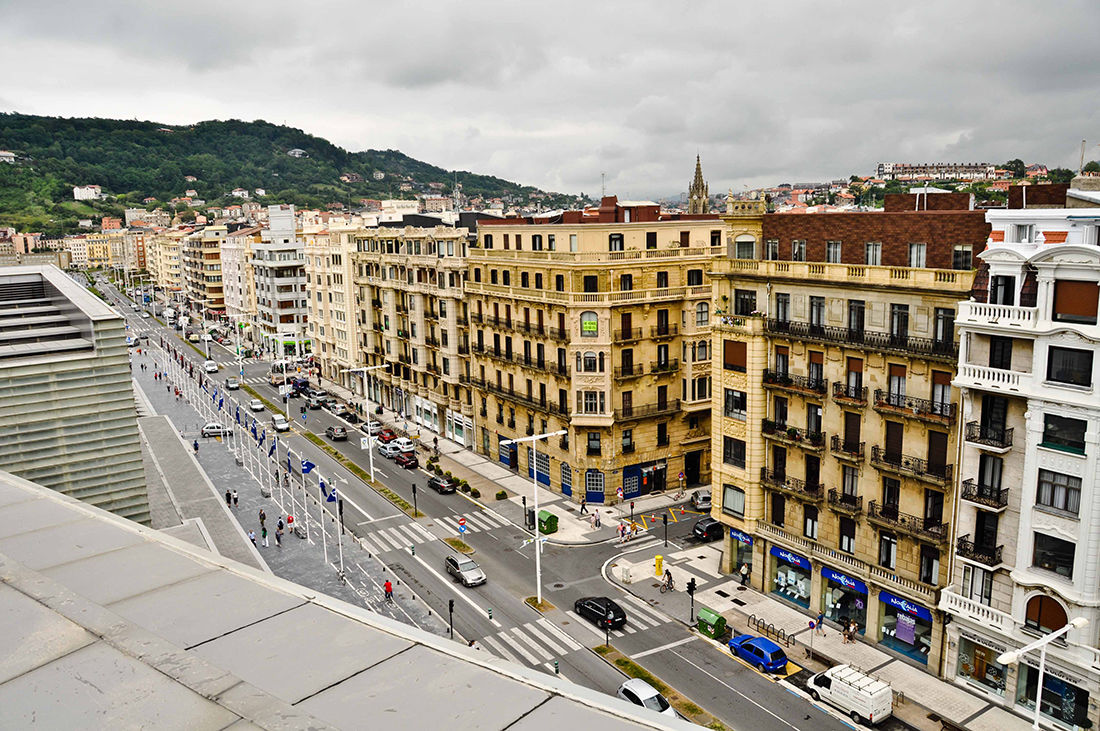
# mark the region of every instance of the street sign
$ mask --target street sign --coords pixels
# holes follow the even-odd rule
[[[460,534],[464,534],[465,533],[467,529],[465,525],[459,525],[459,526],[458,530]]]
[[[680,471],[678,477],[679,480],[681,480],[685,479],[685,475],[683,471]]]
[[[466,525],[466,520],[463,516],[458,519],[458,523],[461,527]]]
[[[617,489],[617,495],[619,499],[623,499],[623,490],[621,486]]]
[[[360,437],[360,448],[364,450],[368,450],[369,446],[370,438],[368,437]]]

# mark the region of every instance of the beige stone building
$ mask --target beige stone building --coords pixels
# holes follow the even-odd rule
[[[180,260],[181,242],[186,232],[175,230],[158,232],[147,239],[146,246],[147,267],[155,282],[165,293],[169,301],[174,301],[182,291],[182,272]]]
[[[308,331],[315,360],[320,369],[321,378],[334,382],[362,396],[365,392],[360,388],[362,381],[360,375],[349,370],[360,366],[362,355],[353,256],[356,243],[355,228],[345,227],[341,229],[325,229],[299,234],[304,243],[308,302]]]
[[[205,319],[225,313],[221,266],[221,246],[226,239],[227,231],[226,226],[209,226],[195,231],[182,239],[181,246],[181,274],[184,298],[194,313],[203,312]]]
[[[618,201],[611,195],[595,210],[565,212],[551,218],[522,218],[480,222],[477,247],[470,250],[466,290],[471,322],[471,373],[478,428],[473,447],[514,470],[530,474],[555,491],[597,503],[626,500],[677,485],[681,472],[687,485],[709,480],[711,270],[714,258],[724,252],[723,224],[713,215],[662,214],[655,203]],[[540,445],[537,465],[532,465],[529,450],[500,444],[503,440],[562,429],[568,435]]]

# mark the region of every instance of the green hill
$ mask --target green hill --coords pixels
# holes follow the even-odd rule
[[[126,206],[141,206],[145,197],[154,197],[161,204],[193,188],[208,205],[223,201],[230,190],[263,188],[267,195],[261,201],[320,208],[334,202],[353,205],[361,198],[409,197],[420,192],[449,196],[456,178],[466,197],[502,198],[521,204],[534,200],[551,207],[575,203],[576,196],[548,193],[499,178],[462,171],[448,171],[392,150],[349,151],[300,130],[262,121],[208,121],[189,126],[169,126],[153,122],[0,114],[0,147],[18,155],[17,165],[0,164],[0,224],[53,234],[75,230],[78,218],[120,214]],[[98,183],[110,199],[73,205],[72,186]],[[359,176],[363,181],[341,182],[340,175]],[[295,157],[286,154],[292,149],[304,150],[306,157]],[[412,185],[412,191],[400,191],[401,184]]]

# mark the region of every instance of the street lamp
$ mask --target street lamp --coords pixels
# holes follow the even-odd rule
[[[537,521],[538,517],[537,454],[537,441],[567,434],[567,430],[559,430],[553,432],[538,434],[521,438],[503,440],[500,444],[505,446],[525,442],[531,442],[532,448],[531,464],[533,495],[533,501],[536,520],[535,527],[535,559],[536,581],[536,597],[539,607],[542,603],[541,582],[541,544]]]
[[[385,368],[388,366],[382,365],[373,366],[349,369],[342,369],[338,372],[365,372]],[[375,482],[375,478],[373,454],[373,448],[368,444],[368,452],[371,482]],[[367,409],[366,420],[368,437],[370,437],[370,428],[371,418],[369,404],[369,397],[366,397],[367,403]],[[366,388],[364,388],[364,395],[366,392]]]
[[[997,658],[997,662],[1003,665],[1016,665],[1024,654],[1036,649],[1040,649],[1040,657],[1036,690],[1035,711],[1032,727],[1035,731],[1039,731],[1040,727],[1041,701],[1045,671],[1046,649],[1050,643],[1066,634],[1072,629],[1079,629],[1085,627],[1088,623],[1088,619],[1084,617],[1076,617],[1068,622],[1065,626],[1021,648],[1003,653]]]

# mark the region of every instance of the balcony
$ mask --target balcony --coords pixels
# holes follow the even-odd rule
[[[780,372],[764,369],[763,374],[763,382],[765,387],[818,396],[824,395],[827,391],[827,381],[820,379],[794,375],[784,372]]]
[[[636,444],[632,442],[628,444],[623,444],[621,447],[621,454],[630,454],[634,453],[636,448]]]
[[[802,480],[774,472],[765,467],[761,467],[761,482],[769,486],[777,488],[801,498],[808,499],[820,499],[824,493],[824,489],[822,483],[808,483]]]
[[[439,366],[433,363],[426,364],[426,370],[436,375],[440,375],[441,371]]]
[[[382,303],[380,299],[374,298],[372,299],[371,300],[371,305],[375,308],[377,309],[382,307]]]
[[[675,337],[678,335],[678,325],[674,324],[669,325],[664,325],[652,326],[650,329],[650,334],[651,338],[656,339]]]
[[[457,347],[457,351],[459,355],[470,355],[470,349],[468,345],[459,344]]]
[[[845,405],[857,405],[862,406],[867,404],[867,387],[862,387],[850,386],[842,382],[833,382],[832,387],[833,401]]]
[[[615,409],[614,415],[617,420],[628,420],[644,418],[665,414],[670,414],[680,410],[680,399],[673,399],[665,402],[659,402],[645,405],[625,407],[620,409]]]
[[[908,455],[890,453],[883,447],[872,445],[871,462],[877,468],[906,475],[910,475],[924,480],[947,486],[951,484],[953,477],[953,464],[933,465],[924,459]]]
[[[636,365],[623,366],[614,368],[614,378],[619,380],[639,377],[645,374],[645,367],[641,364],[634,364]]]
[[[985,425],[975,421],[966,423],[965,438],[967,442],[975,444],[988,451],[996,453],[1005,453],[1012,447],[1014,429],[995,425]]]
[[[462,315],[456,315],[455,321],[458,326],[465,327],[469,326],[469,320],[466,316]]]
[[[949,533],[947,524],[940,521],[927,519],[901,512],[892,504],[881,504],[876,501],[869,501],[867,513],[870,519],[880,524],[906,532],[918,537],[935,541],[941,543],[947,540]]]
[[[946,613],[969,619],[979,625],[1003,635],[1010,636],[1016,627],[1011,615],[956,593],[957,586],[952,586],[942,590],[938,608]]]
[[[941,424],[949,424],[955,421],[956,413],[956,404],[941,402],[918,398],[876,389],[874,393],[874,406],[875,410],[885,414],[896,414],[916,418],[923,421]]]
[[[961,498],[975,504],[1000,512],[1007,508],[1009,488],[998,488],[980,484],[975,479],[967,479],[962,482],[962,489]]]
[[[812,450],[820,450],[824,448],[826,435],[822,432],[813,432],[770,420],[764,419],[762,423],[762,433],[768,437],[789,444]]]
[[[830,451],[835,455],[841,458],[861,462],[865,459],[865,441],[853,442],[842,439],[840,435],[833,435],[830,440]]]
[[[432,336],[428,336],[424,338],[425,345],[438,348],[441,345],[438,339]]]
[[[1002,327],[1016,327],[1029,330],[1033,327],[1037,317],[1037,308],[1020,306],[963,301],[958,304],[956,323],[996,325]]]
[[[650,361],[650,373],[654,374],[663,373],[671,373],[679,370],[679,359],[673,359],[666,361]]]
[[[475,323],[480,324],[484,323],[484,314],[480,312],[476,312],[470,315],[470,319]]]
[[[424,310],[424,320],[438,321],[439,317],[438,313],[428,310]]]
[[[969,364],[959,364],[956,379],[956,385],[964,387],[1001,391],[1019,392],[1030,385],[1031,373]]]
[[[712,403],[710,395],[703,397],[682,399],[682,409],[686,412],[710,411]]]
[[[766,321],[766,330],[771,333],[788,336],[792,338],[841,345],[868,350],[900,353],[953,362],[958,357],[958,344],[953,341],[944,341],[914,337],[904,334],[897,335],[889,333],[813,324],[806,322],[787,321],[770,318]]]
[[[828,493],[827,501],[830,508],[840,512],[851,514],[858,514],[862,512],[863,504],[863,498],[860,496],[851,495],[835,489],[831,489]]]
[[[642,328],[631,328],[616,330],[613,334],[613,342],[628,342],[637,341],[642,338]]]
[[[560,342],[569,342],[569,335],[568,331],[555,327],[547,327],[547,334],[550,339]]]
[[[992,568],[996,568],[1002,564],[1003,545],[995,546],[986,546],[973,543],[968,535],[957,538],[956,554],[970,560],[981,563]]]

